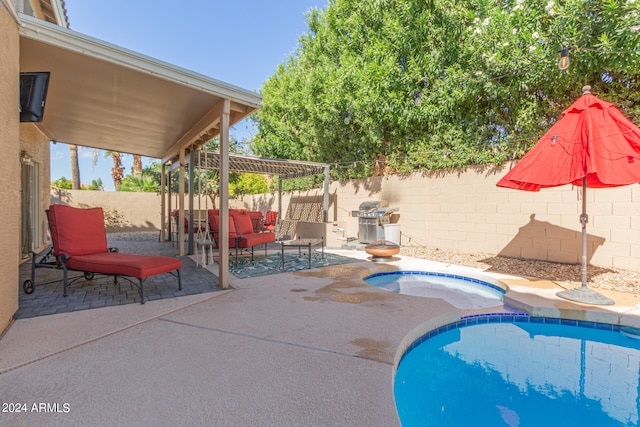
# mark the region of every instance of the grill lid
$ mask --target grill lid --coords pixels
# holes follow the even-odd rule
[[[367,211],[376,210],[379,208],[388,207],[388,202],[386,201],[363,201],[359,206],[359,210],[362,211]]]

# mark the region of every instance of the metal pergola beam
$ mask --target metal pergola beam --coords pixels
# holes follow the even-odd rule
[[[277,159],[242,155],[229,153],[229,166],[231,171],[238,172],[242,172],[277,175],[282,179],[288,179],[325,174],[325,169],[331,165],[321,163],[293,160]],[[204,152],[198,165],[198,168],[219,169],[220,165],[220,153],[215,151]]]

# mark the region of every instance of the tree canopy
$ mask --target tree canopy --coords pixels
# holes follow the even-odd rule
[[[617,105],[632,121],[640,122],[640,0],[474,0],[466,2],[451,0],[330,0],[327,9],[307,12],[309,32],[301,37],[296,51],[262,87],[263,107],[255,116],[259,129],[251,148],[256,155],[332,163],[335,178],[357,178],[379,173],[458,167],[474,164],[497,164],[523,155],[580,94],[582,85],[591,85],[594,94]],[[558,69],[559,51],[567,47],[570,63],[566,70]]]

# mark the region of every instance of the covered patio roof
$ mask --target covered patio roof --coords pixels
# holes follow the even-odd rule
[[[20,13],[20,72],[51,72],[43,122],[36,124],[45,136],[54,141],[169,160],[177,156],[181,148],[209,139],[219,134],[224,100],[230,100],[230,127],[261,106],[261,96],[255,93],[79,33]]]

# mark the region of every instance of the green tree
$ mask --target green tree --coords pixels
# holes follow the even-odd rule
[[[92,181],[90,185],[87,189],[89,190],[96,191],[104,191],[104,186],[102,181],[101,178],[99,178]]]
[[[230,195],[235,196],[254,194],[263,194],[268,192],[269,190],[266,177],[263,175],[251,173],[239,173],[237,179],[230,183],[229,190]]]
[[[63,176],[52,182],[49,184],[53,187],[61,189],[72,189],[72,182]]]
[[[128,175],[123,178],[121,185],[117,187],[117,191],[130,192],[160,192],[160,187],[155,180],[153,176],[141,174],[142,175]]]
[[[559,116],[562,110],[581,94],[580,87],[590,83],[595,94],[620,106],[629,118],[640,122],[640,53],[640,3],[634,0],[505,0],[475,0],[467,2],[448,0],[331,0],[325,11],[313,10],[307,14],[309,32],[300,38],[297,50],[262,87],[263,107],[255,116],[259,130],[251,149],[258,155],[325,162],[340,165],[331,172],[338,178],[365,177],[373,174],[494,163],[520,157]],[[558,69],[559,49],[569,47],[570,67],[563,71]]]

